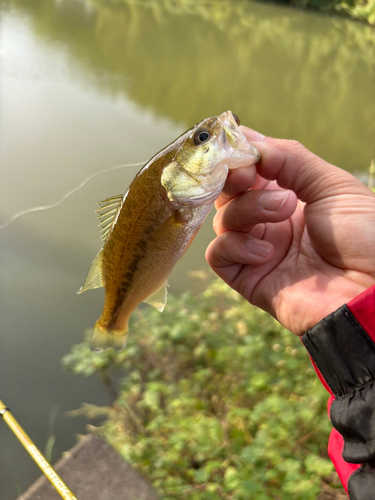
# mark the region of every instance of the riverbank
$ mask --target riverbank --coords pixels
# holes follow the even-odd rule
[[[62,457],[54,467],[57,472],[80,500],[99,500],[106,499],[127,500],[157,500],[157,494],[149,484],[136,472],[103,440],[97,436],[90,434],[81,439],[74,447]],[[60,496],[45,476],[41,476],[18,500],[61,500]]]
[[[63,359],[63,366],[74,373],[86,376],[100,371],[112,393],[118,392],[113,405],[103,407],[87,404],[69,415],[105,419],[95,431],[102,437],[157,490],[163,500],[203,500],[259,498],[292,498],[296,500],[341,500],[346,497],[325,450],[331,428],[326,413],[326,392],[316,376],[300,341],[266,313],[252,307],[219,279],[214,279],[198,295],[187,292],[178,297],[168,294],[168,305],[162,315],[152,308],[137,309],[131,319],[127,350],[117,353],[113,349],[93,354],[86,342],[75,346]],[[115,374],[116,382],[112,384],[111,379]]]
[[[371,25],[375,25],[375,0],[350,0],[346,1],[338,0],[332,0],[327,2],[327,0],[275,0],[279,3],[294,6],[299,8],[316,10],[321,12],[334,13],[334,12],[346,15],[354,19],[366,22]]]

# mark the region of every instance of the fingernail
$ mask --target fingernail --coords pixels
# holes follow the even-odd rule
[[[251,142],[263,142],[265,138],[265,136],[258,132],[252,129],[246,128],[248,127],[241,126],[240,128],[250,143]]]
[[[266,210],[273,211],[277,211],[281,209],[287,200],[289,196],[290,192],[288,190],[284,191],[278,190],[273,191],[268,191],[260,195],[259,199],[259,203],[260,207]]]
[[[272,247],[270,243],[259,240],[253,239],[249,239],[247,242],[247,247],[249,251],[256,255],[261,256],[266,256],[270,251]]]

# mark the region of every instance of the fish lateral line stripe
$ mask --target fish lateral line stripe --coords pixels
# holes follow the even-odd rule
[[[121,305],[124,299],[131,289],[132,285],[134,281],[133,279],[139,267],[139,263],[144,259],[147,253],[148,240],[145,238],[139,242],[137,246],[139,251],[134,255],[132,260],[128,267],[128,270],[123,278],[116,302],[113,308],[114,312],[113,317],[113,321],[108,324],[108,328],[111,329],[121,309]]]
[[[131,237],[135,227],[136,223],[144,210],[157,191],[158,191],[159,187],[156,187],[152,192],[150,196],[146,201],[138,213],[134,220],[129,232],[128,231],[128,236],[125,248],[122,259],[121,260],[121,268],[123,268],[129,245],[130,240],[131,242]],[[119,210],[117,217],[118,218],[114,221],[113,228],[116,223],[118,219],[120,212]],[[120,211],[122,209],[122,205],[121,207]]]

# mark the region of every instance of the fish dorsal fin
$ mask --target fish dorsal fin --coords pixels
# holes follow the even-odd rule
[[[142,301],[149,304],[155,307],[159,312],[163,311],[167,301],[167,288],[168,284],[166,280],[159,289],[158,288],[155,292],[145,299]]]
[[[104,243],[110,231],[117,212],[121,206],[123,199],[123,195],[118,195],[109,198],[103,201],[99,202],[100,208],[96,211],[98,214],[97,218],[100,220],[100,224],[101,238]]]
[[[102,269],[103,253],[103,248],[97,255],[91,266],[84,284],[78,292],[79,294],[87,290],[92,289],[99,288],[105,285]]]
[[[99,202],[100,208],[96,211],[100,220],[101,234],[101,239],[105,242],[114,222],[115,217],[122,204],[124,197],[123,195],[118,195],[106,199],[106,200]],[[81,293],[87,290],[92,289],[99,288],[105,285],[102,268],[103,256],[103,247],[96,257],[91,266],[84,284],[77,293]]]

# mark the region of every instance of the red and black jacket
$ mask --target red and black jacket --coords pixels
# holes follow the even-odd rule
[[[375,500],[375,285],[328,316],[303,335],[302,340],[312,360],[320,379],[332,396],[328,403],[328,411],[333,427],[328,446],[329,455],[351,500]]]

